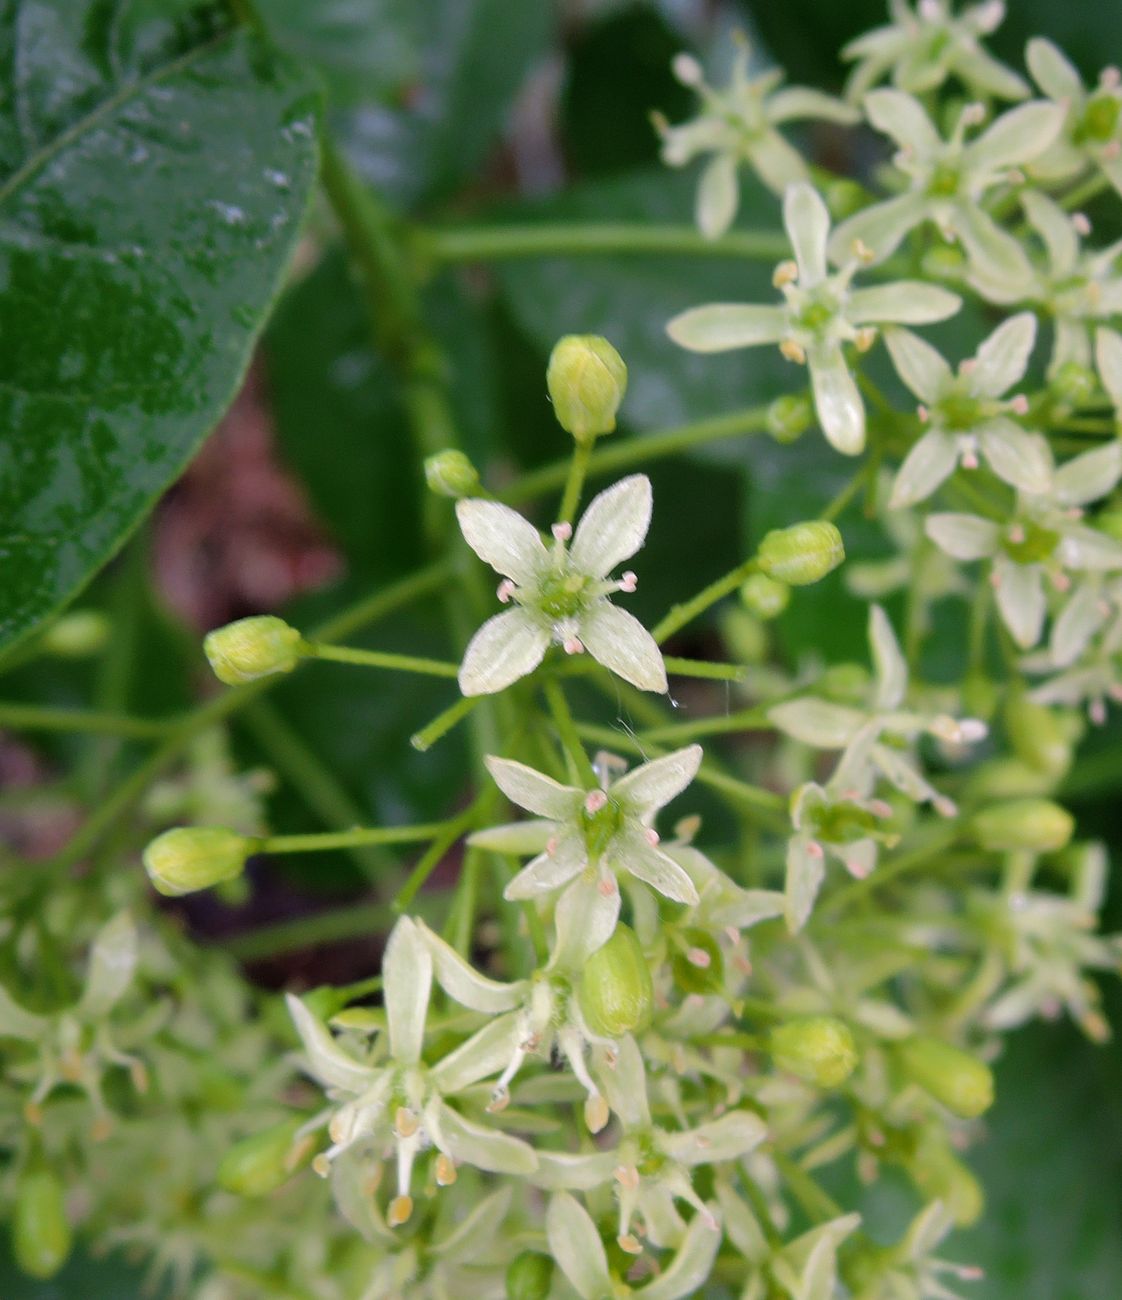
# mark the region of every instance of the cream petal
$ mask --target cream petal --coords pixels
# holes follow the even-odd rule
[[[949,319],[960,308],[962,301],[959,296],[938,286],[916,281],[895,281],[887,284],[854,290],[850,294],[846,307],[846,317],[856,324],[872,323],[923,324]]]
[[[776,131],[766,131],[746,146],[748,161],[765,185],[774,193],[782,195],[789,185],[808,179],[809,173],[801,154],[795,149]]]
[[[618,887],[606,892],[602,890],[598,879],[586,879],[582,876],[568,886],[559,899],[554,913],[555,940],[549,963],[550,969],[579,971],[588,958],[610,939],[615,930],[621,906],[621,895]]]
[[[552,854],[547,852],[534,859],[509,882],[504,891],[504,898],[509,901],[531,899],[557,890],[578,876],[587,864],[588,856],[583,840],[574,834],[561,840]]]
[[[547,819],[529,819],[522,821],[489,828],[468,835],[467,844],[502,854],[521,856],[543,852],[551,836],[557,833],[557,822]]]
[[[978,396],[997,398],[1022,379],[1026,371],[1036,338],[1037,322],[1034,313],[1025,311],[1012,316],[995,329],[978,348],[969,378],[971,390]]]
[[[1101,593],[1096,582],[1083,582],[1078,585],[1059,616],[1054,622],[1050,642],[1050,652],[1055,666],[1062,668],[1070,666],[1081,656],[1092,638],[1104,624],[1108,616],[1103,610]]]
[[[648,762],[626,774],[611,787],[611,795],[642,821],[646,822],[661,808],[686,789],[696,776],[700,766],[703,751],[700,745],[694,744],[682,749]]]
[[[870,605],[868,633],[875,670],[876,682],[875,706],[879,712],[896,709],[904,697],[908,680],[908,668],[895,634],[884,610],[878,605]]]
[[[492,777],[500,789],[512,802],[529,811],[556,822],[563,822],[576,816],[584,796],[578,788],[561,784],[535,769],[516,761],[487,755],[485,762]]]
[[[525,995],[526,987],[523,981],[505,983],[493,980],[477,971],[461,954],[421,921],[416,921],[415,925],[431,954],[436,979],[445,992],[462,1006],[491,1015],[512,1010],[520,1004]]]
[[[734,220],[739,201],[739,190],[736,158],[728,154],[718,154],[703,169],[698,188],[695,210],[695,219],[702,234],[709,239],[717,238],[726,232]]]
[[[821,846],[816,845],[806,836],[798,835],[789,839],[786,858],[785,899],[785,914],[789,933],[796,934],[803,928],[811,913],[825,874],[825,862]]]
[[[836,450],[845,455],[857,455],[863,450],[865,443],[865,413],[860,394],[840,347],[835,345],[809,355],[808,361],[816,410],[825,437]]]
[[[1079,240],[1070,215],[1051,199],[1039,190],[1028,189],[1019,197],[1028,221],[1041,237],[1047,249],[1052,275],[1069,275],[1074,269],[1079,253]]]
[[[1122,412],[1122,335],[1111,329],[1101,328],[1096,331],[1096,363],[1101,381],[1117,412]]]
[[[928,516],[925,522],[925,532],[941,549],[953,558],[963,561],[972,561],[987,557],[994,553],[999,539],[999,528],[994,522],[973,515],[956,513],[942,513]]]
[[[697,891],[689,875],[677,863],[653,846],[639,828],[626,827],[612,841],[607,857],[607,864],[618,870],[625,871],[648,884],[659,893],[672,901],[693,905],[699,901]]]
[[[809,183],[799,182],[788,187],[784,196],[783,219],[799,269],[799,282],[801,287],[808,288],[820,283],[827,274],[826,251],[830,225],[829,213],[822,198]]]
[[[546,1217],[546,1228],[550,1254],[582,1300],[602,1300],[613,1293],[614,1288],[600,1235],[589,1215],[568,1192],[558,1192],[551,1198]]]
[[[666,326],[667,335],[678,345],[695,352],[710,353],[779,342],[787,332],[786,311],[778,306],[761,306],[742,304],[710,304],[688,310],[671,319]]]
[[[957,461],[957,447],[953,436],[933,429],[921,438],[909,451],[896,476],[889,501],[889,509],[899,509],[913,505],[931,495],[954,472]]]
[[[981,453],[994,473],[1005,482],[1026,493],[1037,495],[1046,493],[1051,489],[1053,481],[1053,461],[1047,442],[1040,434],[1026,432],[1006,417],[998,417],[980,426],[977,431]]]
[[[571,561],[578,570],[597,578],[604,578],[623,561],[635,554],[642,546],[649,528],[653,503],[650,480],[644,474],[636,474],[623,479],[595,497],[584,512],[577,526],[570,550]]]
[[[662,655],[652,636],[634,616],[604,600],[597,603],[578,623],[578,634],[586,649],[596,660],[639,689],[664,694],[668,687]]]
[[[1031,648],[1039,641],[1045,614],[1045,596],[1040,568],[1036,565],[1017,565],[1003,555],[998,555],[994,567],[996,582],[996,601],[1003,620],[1018,645],[1023,649]]]
[[[464,696],[476,696],[496,693],[532,671],[541,663],[551,639],[550,632],[522,608],[501,612],[482,624],[467,646],[457,681]]]
[[[420,1059],[433,972],[432,955],[416,924],[407,916],[398,920],[389,937],[383,958],[383,998],[387,1017],[390,1051],[395,1060],[407,1065],[415,1065]]]
[[[1026,63],[1034,79],[1047,96],[1056,101],[1067,101],[1072,110],[1079,111],[1087,97],[1081,76],[1073,65],[1053,42],[1037,37],[1029,41],[1026,50]]]
[[[877,130],[889,136],[901,149],[910,150],[920,159],[930,157],[942,148],[942,142],[929,116],[916,98],[900,90],[884,88],[872,91],[865,97],[864,106],[869,120]]]
[[[1057,501],[1066,506],[1083,506],[1106,496],[1113,490],[1122,474],[1122,443],[1113,441],[1091,451],[1083,453],[1066,462],[1055,474],[1055,496]]]
[[[457,1161],[488,1172],[524,1175],[532,1174],[537,1167],[537,1158],[532,1148],[521,1140],[468,1120],[438,1099],[426,1108],[426,1126],[433,1129],[434,1144]]]
[[[934,405],[953,382],[953,373],[950,366],[935,348],[910,330],[895,328],[885,331],[885,342],[898,375],[915,396],[928,405]]]
[[[1054,141],[1063,126],[1065,108],[1040,99],[1013,108],[1003,113],[976,139],[964,149],[963,157],[965,169],[992,172],[1025,163],[1040,154]]]
[[[515,511],[500,503],[473,498],[457,501],[456,513],[464,538],[475,553],[500,574],[510,578],[519,586],[531,585],[549,561],[548,552],[537,529]]]

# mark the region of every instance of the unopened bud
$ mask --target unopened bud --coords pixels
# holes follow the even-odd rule
[[[617,411],[627,388],[627,367],[616,350],[604,337],[591,335],[570,335],[562,338],[553,349],[547,369],[547,385],[558,422],[581,443],[615,430]]]
[[[867,205],[868,193],[864,187],[857,182],[846,178],[839,178],[830,182],[824,189],[824,197],[834,222],[839,222]]]
[[[532,1251],[524,1251],[514,1258],[507,1270],[505,1279],[507,1300],[545,1300],[549,1296],[553,1281],[554,1269],[553,1261],[548,1256]]]
[[[1050,379],[1049,387],[1053,395],[1061,402],[1069,406],[1082,406],[1090,402],[1096,393],[1096,379],[1093,371],[1075,361],[1069,360],[1060,365]]]
[[[1009,695],[1004,712],[1005,729],[1014,753],[1031,768],[1057,781],[1067,772],[1072,760],[1072,752],[1068,737],[1059,717],[1052,709],[1032,701],[1020,690]]]
[[[771,402],[767,409],[766,428],[769,435],[776,441],[782,444],[787,444],[795,441],[811,426],[813,412],[810,400],[806,395],[784,395]]]
[[[620,923],[608,941],[591,955],[585,963],[577,989],[580,1011],[588,1028],[595,1034],[610,1039],[645,1029],[650,1022],[653,1000],[653,987],[650,969],[634,932],[626,925]]]
[[[976,814],[970,822],[974,837],[983,848],[992,851],[1025,851],[1039,853],[1054,852],[1066,846],[1074,831],[1074,819],[1064,808],[1047,799],[1021,799],[998,804]]]
[[[778,617],[787,607],[790,597],[790,589],[785,583],[779,582],[763,573],[753,573],[740,588],[740,598],[747,609],[761,619],[768,620]]]
[[[159,836],[148,845],[143,854],[144,865],[156,890],[167,896],[178,896],[204,889],[239,876],[253,847],[253,842],[240,834],[223,828],[199,828],[185,827],[170,830]]]
[[[827,1016],[813,1016],[789,1020],[775,1027],[771,1033],[770,1048],[774,1061],[779,1068],[824,1088],[839,1087],[852,1073],[858,1062],[858,1053],[851,1031],[841,1020]]]
[[[994,1098],[994,1079],[989,1067],[965,1051],[933,1037],[916,1036],[902,1042],[898,1048],[898,1058],[905,1073],[926,1092],[953,1113],[963,1118],[976,1118],[990,1108]]]
[[[468,457],[461,451],[451,449],[429,456],[424,463],[424,471],[427,488],[437,495],[455,499],[472,496],[478,492],[480,481],[478,472]]]
[[[46,629],[41,638],[41,648],[45,653],[64,658],[79,658],[94,654],[104,646],[110,634],[110,622],[104,614],[95,610],[76,610],[63,616]]]
[[[237,685],[276,673],[292,671],[301,658],[303,639],[300,633],[278,617],[264,615],[245,618],[214,630],[204,639],[204,652],[219,680],[229,685]]]
[[[311,1158],[311,1143],[297,1143],[296,1136],[304,1117],[292,1117],[237,1142],[229,1148],[219,1164],[216,1177],[218,1185],[227,1191],[246,1198],[256,1198],[265,1196],[279,1187]]]
[[[43,1280],[51,1278],[62,1268],[70,1253],[73,1234],[66,1213],[63,1183],[54,1171],[42,1165],[34,1165],[27,1168],[17,1179],[12,1210],[12,1250],[17,1264],[25,1274]]]
[[[757,554],[758,568],[767,576],[792,586],[808,585],[819,581],[844,561],[845,553],[841,534],[833,524],[825,521],[808,521],[768,533],[762,540]]]

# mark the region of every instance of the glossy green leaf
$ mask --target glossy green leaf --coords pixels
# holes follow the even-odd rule
[[[16,73],[0,110],[0,419],[6,433],[0,456],[0,552],[5,578],[0,594],[0,647],[16,640],[68,599],[111,556],[163,488],[176,476],[232,398],[296,241],[315,170],[316,100],[308,85],[255,39],[180,3],[178,19],[110,20],[121,7],[64,0],[17,0],[0,15],[0,56]]]

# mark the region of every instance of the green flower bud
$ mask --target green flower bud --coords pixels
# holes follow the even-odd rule
[[[1047,799],[1021,799],[998,804],[975,814],[970,823],[974,837],[982,848],[992,851],[1025,851],[1039,853],[1054,852],[1066,846],[1074,832],[1074,819],[1064,808]]]
[[[1072,752],[1067,735],[1058,715],[1051,709],[1030,700],[1022,690],[1011,692],[1007,700],[1004,712],[1005,729],[1014,753],[1030,767],[1055,781],[1063,777],[1072,762]]]
[[[42,1165],[33,1165],[24,1170],[17,1181],[12,1216],[12,1250],[18,1266],[25,1274],[44,1280],[53,1277],[62,1268],[70,1253],[72,1242],[71,1228],[66,1213],[63,1183],[54,1171]]]
[[[187,827],[172,829],[160,835],[148,845],[143,854],[144,865],[157,891],[167,896],[178,896],[207,888],[240,875],[253,848],[253,842],[240,834],[223,828],[199,828]]]
[[[586,1025],[595,1034],[612,1039],[645,1029],[650,1022],[653,1002],[653,986],[649,967],[634,932],[626,925],[620,923],[606,944],[593,953],[584,966],[577,989],[578,1003]]]
[[[770,1048],[774,1061],[779,1068],[824,1088],[833,1088],[841,1085],[850,1075],[858,1063],[858,1053],[851,1031],[841,1020],[826,1016],[811,1016],[786,1021],[773,1028],[770,1039]]]
[[[546,1300],[552,1286],[554,1270],[553,1261],[548,1256],[532,1251],[523,1251],[511,1262],[506,1274],[506,1300]]]
[[[941,1200],[947,1207],[959,1227],[970,1227],[979,1220],[984,1208],[984,1193],[977,1179],[967,1166],[955,1155],[941,1130],[932,1129],[927,1132],[917,1145],[914,1155],[906,1162],[908,1171],[917,1189],[926,1201]]]
[[[64,658],[80,658],[94,654],[104,646],[108,639],[111,627],[109,620],[102,612],[94,610],[78,610],[63,616],[46,629],[41,638],[41,648],[45,653]]]
[[[843,663],[829,666],[820,679],[818,689],[824,697],[834,702],[859,706],[865,705],[872,683],[871,673],[862,665],[854,663]]]
[[[747,665],[763,663],[768,656],[768,634],[762,622],[757,618],[749,615],[744,609],[730,606],[722,611],[720,619],[722,638],[736,662]]]
[[[296,1134],[305,1120],[302,1116],[294,1116],[235,1143],[222,1158],[217,1171],[217,1183],[225,1190],[246,1198],[263,1197],[280,1187],[311,1157],[313,1144],[307,1141],[297,1143]]]
[[[251,616],[211,631],[204,640],[204,651],[216,676],[225,684],[237,685],[276,673],[292,671],[301,658],[303,639],[299,632],[276,616]]]
[[[965,1051],[932,1037],[916,1036],[902,1042],[897,1049],[898,1061],[910,1079],[954,1114],[964,1118],[977,1118],[990,1107],[994,1098],[994,1079],[989,1067]]]
[[[590,335],[570,335],[562,338],[554,347],[547,369],[547,385],[558,422],[580,442],[590,441],[600,434],[611,432],[616,428],[616,414],[627,387],[627,368],[619,354],[604,337]]]
[[[1097,388],[1095,376],[1093,371],[1075,361],[1070,360],[1063,363],[1052,376],[1049,383],[1050,390],[1058,400],[1069,406],[1079,406],[1087,404],[1093,397]]]
[[[998,800],[1016,799],[1047,794],[1054,786],[1054,782],[1039,770],[1031,767],[1018,758],[1002,757],[984,762],[971,773],[965,792],[972,802],[988,802]]]
[[[435,494],[454,499],[475,495],[481,486],[478,472],[470,460],[463,452],[449,449],[430,456],[424,461],[424,470],[427,487]]]
[[[761,619],[768,620],[778,617],[787,607],[790,597],[790,589],[786,584],[779,582],[763,573],[753,573],[740,588],[740,597],[746,608]]]
[[[788,444],[794,442],[810,427],[813,417],[813,410],[809,397],[805,395],[784,395],[770,403],[766,416],[766,428],[769,435],[779,444]]]
[[[826,202],[834,221],[839,222],[867,205],[868,191],[859,182],[846,178],[839,178],[829,182],[823,191]]]
[[[825,521],[808,521],[768,533],[761,542],[757,556],[759,570],[768,576],[792,586],[800,586],[816,583],[841,564],[845,557],[844,545],[839,531],[833,524]]]

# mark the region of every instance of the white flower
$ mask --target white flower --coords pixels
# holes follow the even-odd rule
[[[1026,59],[1030,72],[1042,91],[1055,103],[1063,115],[1062,133],[1047,151],[1035,159],[1029,170],[1035,176],[1049,180],[1069,180],[1081,173],[1088,164],[1096,166],[1115,189],[1122,193],[1122,80],[1116,67],[1108,67],[1102,72],[1098,86],[1088,93],[1078,71],[1052,42],[1036,37],[1027,44]]]
[[[412,1169],[418,1154],[433,1145],[441,1154],[436,1163],[436,1181],[442,1185],[454,1181],[456,1163],[463,1162],[488,1171],[526,1174],[536,1169],[536,1154],[524,1142],[470,1121],[445,1103],[444,1095],[456,1093],[485,1077],[487,1062],[477,1057],[471,1069],[451,1069],[443,1062],[428,1069],[421,1060],[433,965],[430,951],[415,923],[403,917],[392,930],[383,959],[384,1000],[387,1024],[385,1061],[355,1056],[339,1043],[300,999],[288,994],[287,1005],[307,1054],[310,1072],[338,1104],[327,1126],[333,1145],[316,1159],[316,1169],[326,1175],[340,1157],[347,1155],[338,1172],[337,1196],[343,1195],[356,1174],[356,1161],[376,1166],[391,1152],[396,1163],[397,1193],[389,1205],[388,1222],[394,1228],[410,1218]]]
[[[935,1249],[955,1226],[955,1218],[949,1207],[936,1200],[917,1215],[898,1244],[881,1252],[875,1265],[875,1282],[871,1277],[868,1289],[857,1292],[858,1300],[890,1297],[894,1300],[964,1300],[961,1292],[950,1290],[942,1280],[948,1276],[963,1281],[979,1281],[983,1275],[981,1269],[956,1264],[933,1255]]]
[[[686,123],[671,127],[658,117],[655,122],[662,140],[662,160],[671,166],[681,167],[700,154],[713,154],[703,171],[697,195],[696,217],[699,228],[710,239],[725,233],[734,219],[739,199],[737,174],[740,163],[748,162],[768,187],[780,195],[788,184],[809,179],[807,167],[801,156],[775,128],[782,123],[800,119],[818,119],[850,124],[860,116],[847,105],[823,93],[800,87],[779,88],[783,74],[776,69],[754,77],[749,75],[749,47],[742,39],[738,44],[728,87],[720,92],[706,83],[700,66],[693,57],[682,53],[674,59],[673,70],[679,82],[696,90],[702,101],[702,114]]]
[[[829,232],[829,213],[821,197],[807,183],[789,186],[784,199],[784,221],[796,258],[777,267],[774,281],[786,300],[784,305],[711,304],[686,311],[669,322],[666,331],[677,344],[697,352],[714,352],[765,344],[778,344],[787,358],[808,364],[817,414],[826,438],[838,451],[852,456],[861,452],[865,441],[865,411],[857,386],[844,358],[843,343],[854,342],[861,351],[873,345],[876,324],[923,324],[945,319],[958,310],[962,300],[942,288],[918,282],[899,281],[862,289],[851,289],[851,280],[861,264],[859,256],[849,257],[840,271],[829,275],[826,254]]]
[[[885,89],[871,91],[864,100],[870,122],[900,146],[893,162],[909,184],[907,192],[856,213],[835,229],[830,253],[836,262],[848,257],[855,241],[861,241],[878,261],[889,256],[912,229],[930,220],[946,238],[959,240],[972,266],[1009,283],[1028,286],[1032,269],[1020,244],[1012,235],[1000,229],[982,207],[982,199],[997,186],[1012,183],[1017,168],[1044,151],[1061,129],[1063,109],[1046,101],[1033,101],[1002,113],[978,138],[966,142],[966,130],[985,118],[981,105],[965,106],[949,139],[943,140],[919,101],[902,91]]]
[[[956,375],[935,348],[903,328],[886,332],[886,343],[900,378],[921,401],[920,416],[927,430],[906,456],[895,480],[889,506],[894,509],[910,506],[930,496],[959,466],[974,469],[982,458],[999,478],[1018,490],[1041,494],[1051,487],[1052,463],[1047,444],[1040,434],[1024,431],[1008,415],[1025,413],[1026,399],[1001,400],[1003,394],[1025,376],[1038,326],[1034,315],[1026,311],[1005,321],[980,345],[974,357],[962,362]]]
[[[918,95],[938,88],[951,77],[956,77],[973,96],[1015,100],[1027,96],[1029,88],[1022,78],[988,54],[978,39],[995,31],[1005,16],[1005,7],[1001,0],[991,0],[967,7],[957,18],[952,11],[951,0],[920,0],[912,9],[905,0],[889,0],[891,23],[866,32],[843,48],[841,58],[857,61],[846,86],[847,97],[856,102],[888,74],[899,89]]]
[[[1082,523],[1083,507],[1110,492],[1122,476],[1122,444],[1114,442],[1076,457],[1054,471],[1050,491],[1038,495],[1021,493],[1011,517],[1003,523],[969,514],[950,513],[929,515],[925,525],[928,536],[946,553],[961,561],[992,559],[991,579],[1000,615],[1019,646],[1028,650],[1039,641],[1047,610],[1044,580],[1047,576],[1059,592],[1071,590],[1071,574],[1112,572],[1122,569],[1122,545],[1104,533]]]
[[[551,642],[561,644],[569,654],[587,650],[600,662],[639,689],[665,693],[668,684],[661,655],[653,638],[632,615],[612,605],[607,596],[616,591],[634,591],[637,578],[629,572],[616,582],[607,575],[642,546],[648,530],[652,507],[651,484],[645,475],[633,475],[594,497],[573,534],[569,524],[554,525],[554,544],[548,550],[537,529],[516,512],[499,503],[477,499],[461,499],[455,508],[463,535],[474,552],[505,578],[497,590],[502,603],[514,602],[515,607],[488,620],[473,637],[466,650],[458,679],[463,695],[494,694],[539,666]]]
[[[487,767],[503,793],[515,804],[538,815],[537,819],[472,833],[468,843],[504,853],[537,852],[537,856],[509,883],[503,895],[507,900],[528,899],[554,892],[587,871],[606,903],[618,892],[617,874],[629,873],[673,901],[695,905],[699,894],[689,876],[672,858],[658,848],[659,837],[652,824],[657,811],[687,787],[700,766],[702,751],[696,744],[642,765],[614,782],[609,781],[608,764],[600,765],[602,787],[591,791],[564,785],[521,763],[488,756]]]

